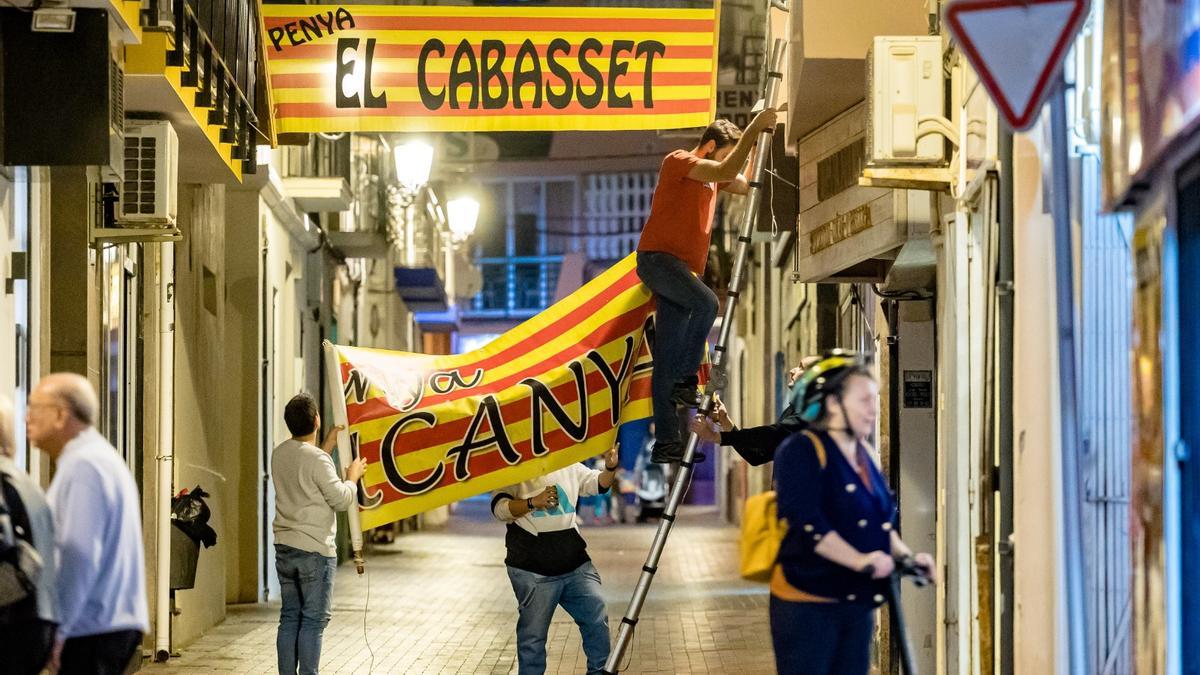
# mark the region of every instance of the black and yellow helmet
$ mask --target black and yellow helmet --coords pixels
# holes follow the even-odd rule
[[[793,386],[791,402],[793,410],[808,422],[815,422],[820,418],[824,400],[831,393],[837,390],[844,379],[856,369],[867,365],[867,360],[858,353],[839,349],[827,351],[821,360],[807,369],[797,380]]]

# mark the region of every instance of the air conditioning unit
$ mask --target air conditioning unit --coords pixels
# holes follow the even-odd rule
[[[144,31],[167,32],[173,33],[175,30],[175,24],[176,20],[174,3],[163,0],[159,1],[157,14],[152,13],[148,8],[141,11],[141,22]]]
[[[868,165],[940,165],[946,162],[945,139],[938,133],[920,134],[944,120],[944,81],[942,63],[942,39],[938,36],[876,36],[867,57],[867,121],[866,157]]]
[[[117,218],[120,223],[169,226],[175,224],[177,210],[178,142],[176,134],[169,121],[151,121],[129,120],[126,125],[124,148],[124,178],[121,187]]]
[[[124,71],[122,63],[115,57],[110,59],[109,76],[109,161],[100,167],[103,182],[121,184],[124,180],[124,139],[125,131],[124,108]]]

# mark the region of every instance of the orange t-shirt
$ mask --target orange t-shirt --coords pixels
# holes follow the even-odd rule
[[[660,168],[659,178],[652,201],[651,210],[636,248],[640,252],[662,252],[670,254],[685,262],[696,275],[703,274],[707,261],[711,235],[713,213],[718,189],[718,184],[700,182],[687,177],[690,170],[701,160],[689,151],[676,150],[666,156]]]

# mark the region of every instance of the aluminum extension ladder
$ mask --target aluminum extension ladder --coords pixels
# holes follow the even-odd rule
[[[774,128],[760,132],[749,188],[745,217],[738,238],[735,261],[718,340],[715,346],[710,378],[700,408],[700,414],[709,415],[714,407],[714,395],[725,387],[727,382],[726,367],[728,345],[740,291],[743,286],[747,259],[761,200],[761,189]],[[690,485],[698,439],[695,433],[689,433],[682,462],[673,482],[666,506],[638,581],[626,612],[622,619],[617,639],[604,668],[605,675],[615,675],[619,672],[620,664],[631,642],[645,600],[657,569],[667,539],[673,526],[678,508]],[[775,107],[782,76],[782,67],[785,48],[785,40],[777,39],[773,43],[765,87],[764,100],[768,107]]]

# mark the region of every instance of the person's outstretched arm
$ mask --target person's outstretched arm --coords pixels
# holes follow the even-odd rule
[[[759,113],[745,130],[732,152],[721,161],[702,159],[692,166],[686,177],[701,182],[729,183],[735,181],[741,172],[751,151],[757,142],[759,133],[765,129],[774,129],[777,123],[775,110],[768,108]]]
[[[778,421],[772,424],[740,429],[733,425],[722,403],[718,398],[714,412],[720,432],[713,430],[710,422],[699,416],[693,420],[690,427],[702,440],[732,447],[750,466],[761,466],[773,460],[776,449],[792,434],[807,428],[808,424],[796,414],[790,404],[785,408]]]

